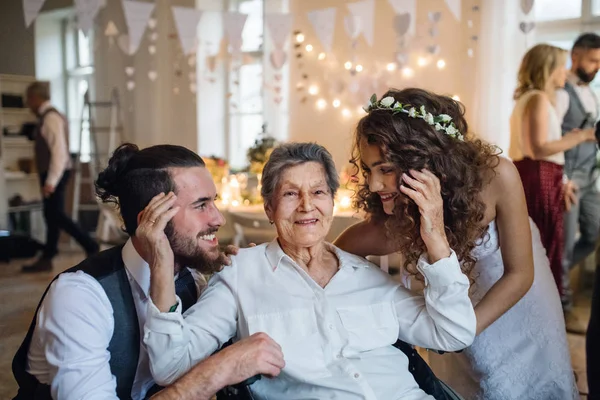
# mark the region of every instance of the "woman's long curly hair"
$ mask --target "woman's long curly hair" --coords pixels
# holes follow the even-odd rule
[[[411,169],[416,170],[428,169],[439,178],[444,206],[445,232],[450,246],[458,256],[463,272],[469,276],[476,260],[471,253],[478,241],[483,238],[488,229],[482,225],[486,206],[481,198],[482,189],[495,175],[494,171],[499,162],[499,149],[478,139],[467,138],[468,126],[464,116],[464,106],[450,97],[438,95],[421,89],[409,88],[402,90],[389,90],[382,98],[390,96],[402,104],[409,104],[418,109],[423,105],[426,111],[435,115],[446,114],[450,116],[456,127],[466,137],[463,142],[437,130],[422,119],[412,118],[403,113],[394,114],[390,110],[380,109],[373,110],[359,121],[356,129],[351,160],[358,174],[362,167],[360,160],[360,145],[362,141],[379,147],[383,158],[394,165],[398,176]],[[371,219],[385,224],[387,236],[396,242],[405,259],[405,269],[416,276],[416,261],[427,249],[420,235],[420,215],[417,205],[403,193],[396,197],[393,217],[386,215],[378,194],[370,192],[368,184],[365,178],[360,184],[354,203],[355,208],[364,210]]]

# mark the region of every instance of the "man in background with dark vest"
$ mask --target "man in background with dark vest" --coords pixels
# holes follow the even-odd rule
[[[569,289],[569,271],[588,256],[595,250],[600,232],[600,196],[597,186],[599,174],[596,143],[587,142],[565,152],[565,174],[576,186],[577,201],[565,215],[565,258],[563,266],[563,285],[566,297],[562,299],[565,312],[567,330],[573,333],[586,334],[586,321],[579,320],[571,313],[572,295]],[[600,69],[600,36],[593,33],[584,33],[575,40],[571,55],[572,65],[564,90],[557,91],[556,106],[558,115],[562,122],[563,134],[575,128],[591,128],[599,118],[599,105],[597,97],[590,85]],[[590,399],[600,399],[600,382],[598,378],[600,371],[600,298],[600,268],[597,267],[592,304],[592,314],[587,330],[587,369]],[[576,241],[577,231],[581,234]]]
[[[34,264],[23,267],[23,272],[39,272],[52,270],[52,259],[58,252],[59,235],[61,230],[65,231],[75,239],[84,249],[88,256],[98,252],[99,247],[95,241],[72,220],[65,212],[65,194],[71,171],[71,161],[68,143],[68,120],[51,105],[48,85],[41,82],[34,82],[27,88],[26,97],[27,105],[38,118],[39,122],[34,135],[34,149],[36,164],[42,190],[44,219],[46,223],[46,239],[45,248],[42,255]]]
[[[142,335],[147,311],[154,254],[144,246],[139,237],[144,226],[138,226],[143,215],[155,227],[166,227],[151,233],[169,242],[176,267],[174,273],[178,309],[185,310],[195,303],[206,283],[203,275],[220,270],[229,261],[219,248],[216,233],[225,220],[215,205],[216,187],[202,159],[195,153],[181,146],[159,145],[140,150],[134,144],[122,144],[113,154],[106,169],[100,173],[96,182],[97,195],[105,202],[116,202],[126,231],[131,236],[126,244],[102,252],[89,258],[58,276],[44,294],[26,337],[13,361],[13,372],[20,388],[16,400],[67,399],[144,399],[156,393],[155,399],[208,399],[221,388],[260,374],[277,375],[284,364],[281,349],[271,338],[260,333],[244,341],[237,342],[198,365],[173,386],[162,391],[154,384]],[[167,214],[173,218],[166,225],[160,216],[174,193],[178,199]]]

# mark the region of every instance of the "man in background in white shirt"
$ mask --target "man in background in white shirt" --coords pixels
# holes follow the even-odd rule
[[[59,231],[64,230],[76,240],[84,249],[88,256],[98,252],[99,248],[98,244],[65,213],[65,194],[70,177],[71,165],[68,142],[68,120],[51,105],[48,85],[41,82],[34,82],[27,89],[27,106],[38,116],[39,122],[34,136],[35,144],[35,157],[43,198],[43,208],[46,225],[46,242],[43,254],[34,264],[23,267],[23,272],[39,272],[52,270],[52,259],[58,252]]]

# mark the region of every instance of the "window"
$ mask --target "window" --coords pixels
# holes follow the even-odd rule
[[[64,72],[66,84],[66,113],[69,123],[69,136],[70,152],[75,153],[81,152],[81,162],[90,162],[90,138],[89,123],[86,119],[82,119],[82,112],[84,105],[84,95],[90,88],[90,83],[94,72],[93,63],[93,30],[89,31],[87,36],[78,29],[74,19],[68,18],[63,20],[63,35],[65,68]],[[82,141],[80,146],[80,133]]]
[[[552,21],[576,18],[581,18],[582,14],[582,1],[578,0],[571,0],[567,1],[563,0],[535,0],[535,17],[537,21]]]
[[[251,147],[261,130],[264,120],[263,87],[263,37],[264,29],[263,19],[264,5],[263,0],[232,0],[231,9],[235,10],[248,15],[242,35],[243,40],[242,49],[242,65],[237,68],[233,65],[229,72],[228,87],[228,94],[231,99],[227,113],[228,123],[228,143],[227,156],[231,169],[242,169],[248,165],[246,154],[249,147]]]

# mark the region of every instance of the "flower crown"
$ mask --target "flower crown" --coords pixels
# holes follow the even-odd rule
[[[403,104],[395,100],[394,97],[389,96],[384,98],[380,101],[377,100],[377,96],[373,94],[370,99],[368,104],[363,109],[368,113],[374,110],[391,110],[393,114],[402,113],[408,114],[409,117],[422,119],[438,131],[442,131],[446,134],[454,138],[462,141],[464,138],[461,132],[456,127],[452,121],[452,118],[446,114],[442,114],[435,116],[425,111],[425,106],[423,105],[418,109],[408,104]]]

